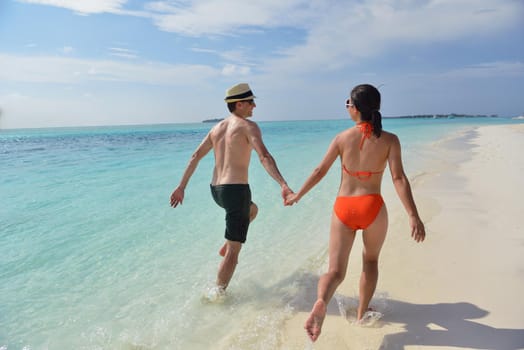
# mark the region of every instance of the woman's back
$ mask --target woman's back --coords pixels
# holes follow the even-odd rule
[[[338,196],[351,196],[375,193],[380,193],[382,179],[387,162],[391,145],[396,136],[388,132],[382,131],[379,138],[370,132],[367,133],[363,131],[362,124],[358,124],[354,127],[346,130],[337,136],[337,141],[341,162],[341,182]]]

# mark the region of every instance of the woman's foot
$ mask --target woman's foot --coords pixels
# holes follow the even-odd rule
[[[309,337],[313,342],[317,340],[321,332],[321,328],[326,314],[326,305],[323,300],[319,299],[314,305],[308,319],[306,321],[304,327]]]
[[[372,326],[372,325],[383,317],[383,314],[370,307],[365,310],[362,316],[360,316],[356,322],[358,325],[365,326]]]
[[[368,308],[364,310],[359,307],[357,311],[357,322],[361,320],[368,311],[375,311],[372,307],[368,307]]]

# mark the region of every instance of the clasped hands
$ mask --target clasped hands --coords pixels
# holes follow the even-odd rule
[[[283,202],[285,206],[291,206],[296,203],[297,203],[299,198],[298,195],[299,194],[294,193],[287,185],[285,186],[284,186],[282,190],[282,194]]]

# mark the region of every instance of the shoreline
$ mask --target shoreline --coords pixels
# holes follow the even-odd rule
[[[518,219],[524,207],[519,200],[524,191],[519,184],[519,176],[524,169],[524,159],[514,151],[524,149],[524,124],[475,127],[450,136],[429,146],[434,156],[426,165],[430,170],[410,178],[416,202],[426,226],[427,234],[426,241],[418,245],[411,239],[406,214],[398,199],[387,198],[390,221],[388,232],[379,263],[380,274],[376,293],[370,305],[385,316],[370,327],[355,326],[355,312],[358,302],[358,282],[361,267],[360,254],[362,247],[358,234],[350,256],[347,275],[330,302],[320,338],[313,344],[307,339],[303,325],[316,298],[316,279],[308,286],[307,297],[284,324],[281,349],[427,349],[432,348],[513,349],[524,348],[524,320],[521,307],[514,307],[524,292],[524,262],[521,256],[524,239],[521,235],[522,225]]]

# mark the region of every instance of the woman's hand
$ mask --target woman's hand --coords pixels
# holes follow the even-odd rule
[[[426,232],[425,234],[425,229],[424,225],[418,216],[414,216],[416,217],[410,217],[411,235],[416,242],[423,242],[425,238]]]

